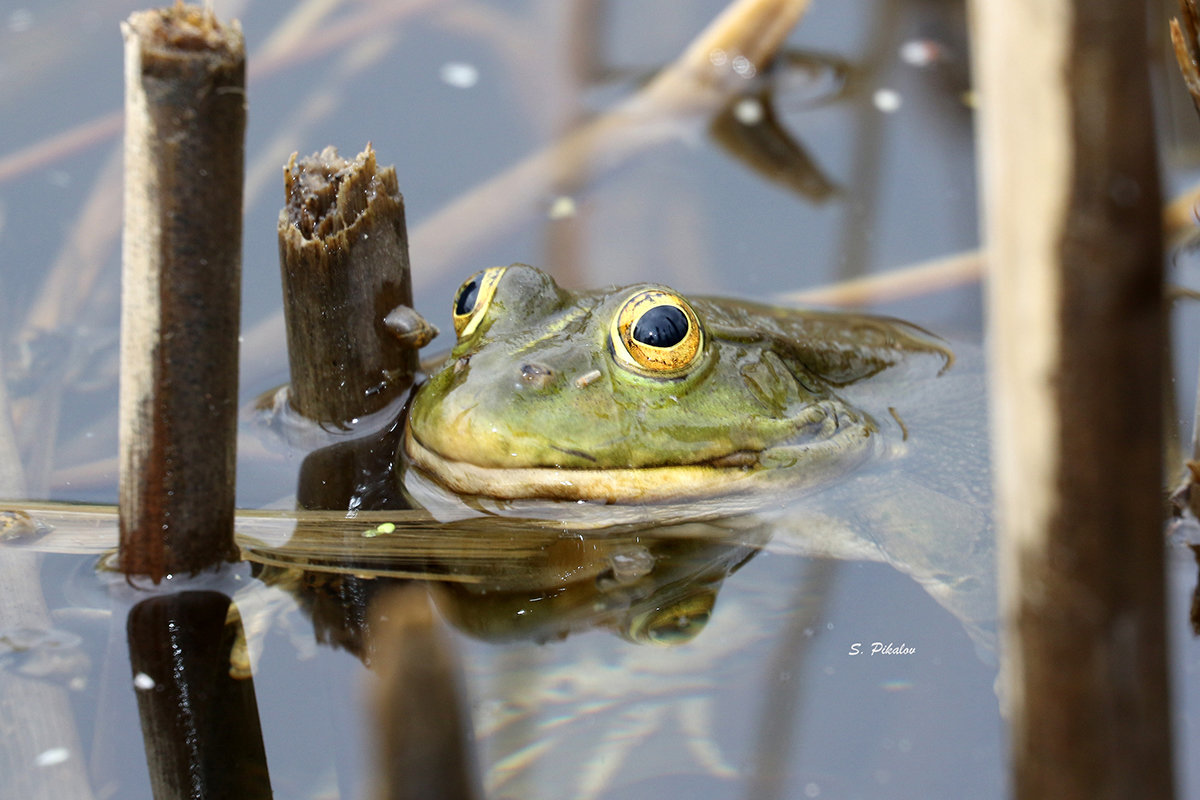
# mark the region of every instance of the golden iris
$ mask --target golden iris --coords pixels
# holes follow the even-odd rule
[[[454,327],[458,338],[462,339],[473,333],[489,307],[500,279],[507,267],[492,267],[476,273],[461,285],[455,296],[452,312]]]
[[[610,333],[614,355],[622,365],[639,373],[664,377],[676,376],[690,368],[703,351],[703,332],[695,312],[683,298],[667,290],[659,289],[644,289],[628,298],[615,316]]]

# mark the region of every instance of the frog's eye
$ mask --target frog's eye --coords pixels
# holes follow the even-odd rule
[[[716,600],[716,591],[701,590],[696,593],[630,618],[623,634],[628,640],[641,644],[650,644],[664,646],[674,646],[693,640],[704,628],[710,619]]]
[[[490,306],[497,285],[506,268],[502,267],[493,267],[476,273],[460,286],[455,296],[452,312],[453,322],[457,336],[461,339],[472,334]]]
[[[620,309],[614,319],[610,335],[614,354],[622,365],[640,373],[668,377],[677,375],[687,370],[700,356],[703,348],[703,334],[697,315],[683,298],[669,291],[660,289],[645,289],[631,296]]]

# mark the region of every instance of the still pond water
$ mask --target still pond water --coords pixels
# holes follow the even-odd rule
[[[685,292],[778,302],[785,294],[972,250],[978,243],[973,129],[963,7],[935,0],[816,2],[789,39],[789,67],[747,84],[747,99],[768,89],[777,119],[806,155],[811,169],[791,185],[765,179],[709,134],[710,119],[682,119],[633,158],[596,164],[572,180],[523,186],[507,209],[463,210],[462,197],[633,93],[722,8],[717,0],[630,2],[217,2],[218,14],[242,19],[250,60],[241,393],[244,404],[287,379],[275,234],[286,157],[335,145],[348,157],[372,141],[382,164],[395,163],[407,206],[416,307],[446,332],[454,287],[481,267],[520,261],[539,265],[571,288],[655,280]],[[772,529],[564,543],[543,567],[523,565],[534,594],[561,558],[652,557],[666,574],[660,584],[698,585],[719,595],[708,624],[692,640],[667,648],[631,642],[630,615],[557,611],[523,624],[512,585],[485,602],[460,587],[439,600],[459,651],[488,797],[998,798],[1005,795],[1004,733],[994,689],[993,620],[975,604],[939,603],[912,578],[939,555],[936,541],[887,563],[805,557],[794,541],[799,522],[777,513]],[[115,503],[122,69],[119,24],[137,4],[102,2],[0,3],[0,298],[6,387],[26,498],[105,504]],[[23,731],[3,729],[0,763],[86,797],[151,797],[126,628],[128,611],[147,594],[96,572],[97,550],[113,544],[111,515],[98,510],[75,555],[32,543],[0,547],[0,566],[39,564],[49,632],[0,631],[0,693],[41,697],[72,721],[60,745],[29,754],[15,743]],[[235,593],[247,635],[265,757],[276,798],[352,798],[366,795],[375,766],[369,700],[373,682],[354,637],[332,620],[361,613],[296,597],[287,578],[243,566],[193,584]],[[914,452],[982,452],[986,442],[978,344],[982,340],[980,288],[968,282],[877,303],[870,310],[901,316],[953,340],[965,356],[956,396],[921,416],[920,393],[909,398]],[[1200,737],[1199,649],[1185,617],[1195,571],[1185,547],[1172,546],[1170,568],[1179,753],[1193,752]],[[299,458],[247,415],[239,447],[239,507],[294,509]],[[1170,192],[1194,182],[1197,131],[1175,83],[1162,78],[1164,159]],[[1196,321],[1178,314],[1180,406],[1187,409],[1195,379]],[[1181,762],[1181,796],[1200,796],[1200,766]],[[1190,286],[1200,282],[1196,258],[1181,256],[1172,277]],[[36,147],[65,134],[76,135],[48,159]],[[986,553],[974,565],[986,595],[992,566]]]

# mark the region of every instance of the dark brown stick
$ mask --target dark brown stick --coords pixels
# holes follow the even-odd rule
[[[397,306],[412,306],[404,206],[393,167],[379,169],[370,145],[351,163],[339,157],[334,147],[298,161],[294,154],[285,170],[286,208],[281,212],[278,231],[291,373],[290,401],[299,413],[318,422],[341,425],[383,408],[409,388],[417,365],[416,349],[398,340],[383,321]]]
[[[207,11],[179,5],[169,9],[135,13],[123,27],[126,44],[126,174],[123,267],[120,449],[121,567],[128,574],[148,574],[157,582],[165,573],[194,572],[236,556],[233,534],[243,156],[245,110],[243,38],[237,22],[222,27]]]
[[[1003,670],[1010,721],[1016,798],[1171,798],[1173,793],[1165,634],[1162,510],[1162,380],[1164,339],[1161,207],[1146,52],[1145,7],[1116,0],[984,0],[975,4],[980,84],[994,376],[995,441],[1001,523],[1001,596],[1007,631]]]
[[[241,798],[252,800],[272,797],[254,685],[244,658],[244,637],[241,620],[227,595],[211,591],[186,591],[145,600],[133,607],[126,622],[132,672],[154,800],[194,798]]]

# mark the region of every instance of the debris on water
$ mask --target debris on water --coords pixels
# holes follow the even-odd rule
[[[949,59],[948,49],[940,42],[930,39],[913,39],[905,42],[900,48],[899,54],[902,61],[911,66],[918,67],[927,67]]]
[[[0,542],[28,542],[40,537],[51,531],[53,527],[34,517],[27,512],[20,510],[6,509],[0,511]]]
[[[567,219],[575,216],[577,212],[577,208],[575,200],[571,196],[565,195],[560,195],[554,199],[550,207],[548,214],[549,219],[554,220]]]
[[[639,545],[611,554],[610,559],[613,579],[619,583],[625,583],[633,581],[646,575],[653,569],[655,558],[646,547]]]
[[[60,680],[69,686],[79,686],[79,681],[90,669],[91,661],[83,649],[81,637],[68,631],[50,628],[9,627],[0,630],[0,669],[32,678]]]
[[[70,758],[70,749],[63,747],[59,747],[46,750],[36,756],[35,763],[37,767],[46,767],[53,766],[64,763]]]
[[[367,530],[362,533],[363,538],[374,538],[381,535],[385,535],[393,533],[396,529],[395,524],[390,522],[384,522],[373,528]]]
[[[476,85],[479,79],[479,69],[472,64],[463,62],[448,62],[440,68],[440,77],[443,82],[455,88],[464,89],[470,88]]]
[[[891,89],[881,88],[874,93],[873,98],[874,104],[879,111],[886,113],[891,113],[899,110],[902,104],[902,98],[899,93]]]

